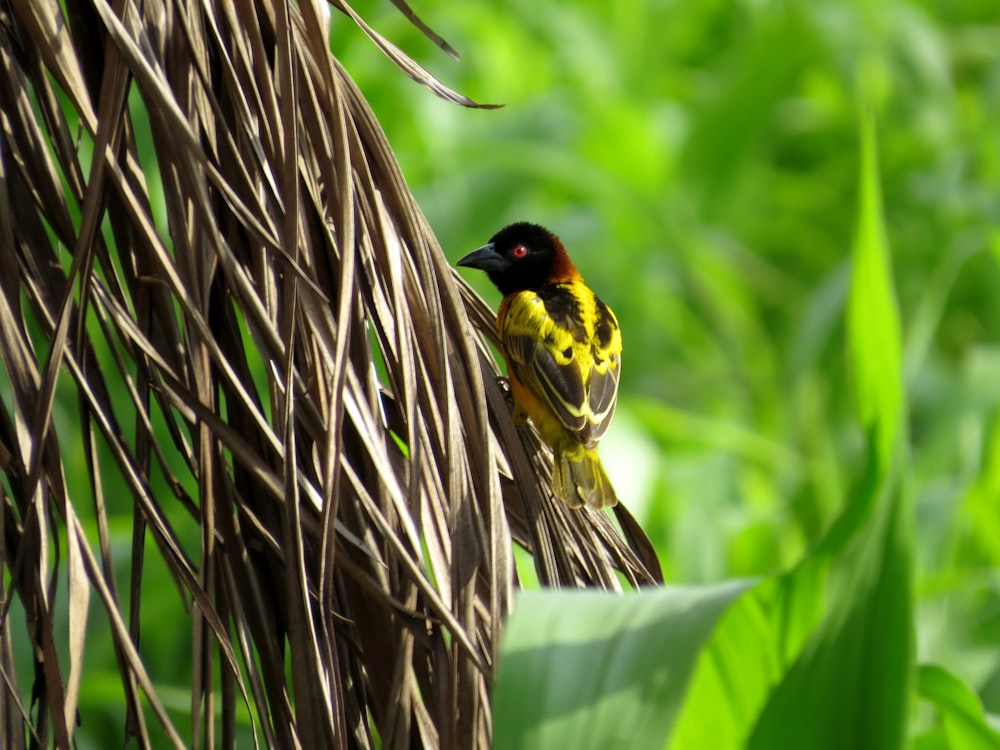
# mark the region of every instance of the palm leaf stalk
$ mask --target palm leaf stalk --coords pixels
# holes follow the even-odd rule
[[[0,427],[2,594],[0,657],[0,745],[70,747],[88,716],[77,709],[90,683],[84,655],[97,627],[110,633],[125,708],[124,738],[142,747],[235,747],[242,733],[269,747],[489,747],[491,732],[489,693],[503,620],[518,584],[513,545],[529,550],[543,585],[618,588],[659,581],[659,566],[645,536],[623,507],[616,516],[571,511],[549,497],[549,460],[532,434],[514,428],[491,350],[492,314],[454,274],[402,179],[391,150],[361,93],[328,50],[326,10],[314,0],[220,0],[201,2],[105,0],[0,0]],[[168,599],[189,633],[193,660],[189,705],[183,724],[160,694],[145,610]],[[459,105],[478,106],[440,84],[363,21],[345,2],[335,2],[406,74]],[[167,570],[180,597],[150,588],[152,559]],[[112,527],[124,511],[132,520],[126,546]],[[444,49],[451,50],[399,0],[398,7]]]

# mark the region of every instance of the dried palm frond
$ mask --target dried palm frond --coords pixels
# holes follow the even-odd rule
[[[0,550],[5,568],[0,647],[0,745],[71,747],[88,678],[83,656],[99,620],[110,632],[127,711],[124,733],[141,746],[235,746],[248,708],[255,742],[272,747],[488,747],[490,738],[489,689],[503,621],[517,583],[513,545],[529,550],[544,585],[617,587],[659,581],[658,563],[641,530],[622,507],[617,527],[603,514],[569,510],[549,496],[549,460],[531,433],[515,429],[486,338],[492,335],[492,314],[452,271],[403,181],[385,137],[351,78],[330,55],[317,0],[74,0],[0,0],[0,494]],[[147,585],[151,558],[166,566],[181,596],[171,616],[192,634],[193,670],[185,736],[157,689],[142,626],[144,608],[166,596]],[[345,2],[336,2],[402,70],[440,95],[469,107],[475,103],[447,89],[366,24]],[[131,508],[131,544],[123,549],[109,508]],[[15,602],[26,624],[14,633]],[[394,1],[426,31],[402,0]]]

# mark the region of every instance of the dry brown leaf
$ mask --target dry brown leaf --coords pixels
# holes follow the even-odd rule
[[[410,193],[382,131],[349,74],[329,53],[321,5],[275,0],[0,2],[0,244],[0,319],[0,500],[0,552],[4,563],[3,620],[24,611],[23,628],[0,632],[0,744],[70,747],[90,663],[83,655],[96,627],[111,633],[127,713],[120,740],[150,747],[159,736],[177,747],[232,747],[247,739],[240,715],[251,715],[253,743],[270,747],[490,747],[490,687],[504,621],[518,583],[513,544],[529,550],[543,585],[619,588],[660,582],[657,559],[642,531],[622,506],[615,516],[570,510],[550,496],[551,459],[532,432],[515,427],[488,343],[495,340],[492,311],[454,274]],[[186,632],[191,654],[190,737],[180,735],[156,690],[167,675],[151,674],[146,609],[156,591],[149,562],[154,556],[173,582],[177,630]],[[404,73],[450,101],[478,107],[428,74],[340,0],[337,4]],[[110,487],[124,488],[132,517],[112,516]],[[68,642],[57,643],[52,614],[61,607],[70,613]],[[399,0],[399,9],[446,52],[454,52]],[[14,651],[34,654],[34,672],[19,673]],[[80,445],[86,476],[67,462]],[[123,521],[133,524],[130,539],[114,529]]]

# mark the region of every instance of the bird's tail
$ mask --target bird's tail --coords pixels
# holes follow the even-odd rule
[[[556,449],[553,473],[553,494],[574,509],[586,504],[596,509],[617,505],[618,499],[598,456],[596,449],[585,449],[570,454]]]

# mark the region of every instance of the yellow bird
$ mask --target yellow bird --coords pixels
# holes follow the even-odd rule
[[[584,282],[557,236],[541,226],[521,221],[504,227],[491,238],[489,243],[459,260],[457,264],[483,270],[504,296],[498,311],[497,323],[514,403],[514,420],[521,425],[530,420],[554,455],[553,494],[571,507],[590,506],[598,509],[619,502],[597,454],[597,445],[612,420],[616,404],[621,362],[622,339],[616,316]]]

